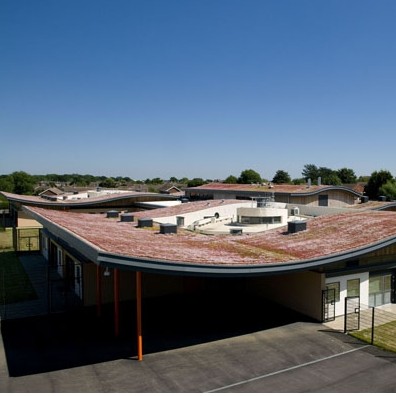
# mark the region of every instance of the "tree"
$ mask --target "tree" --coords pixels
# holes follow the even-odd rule
[[[359,176],[359,179],[358,177],[357,182],[362,182],[367,183],[370,178],[370,176]]]
[[[188,181],[187,186],[190,187],[195,187],[205,184],[205,181],[201,178],[195,178],[193,179]]]
[[[319,167],[318,170],[318,179],[320,176],[321,180],[321,184],[330,185],[338,185],[342,184],[340,179],[338,176],[336,171],[326,167]]]
[[[377,199],[380,194],[379,189],[389,181],[393,181],[393,177],[391,173],[389,171],[385,170],[381,170],[379,171],[375,171],[371,174],[370,178],[365,187],[365,191],[366,195],[368,195],[370,199]]]
[[[184,184],[188,184],[189,180],[187,177],[182,177],[184,178],[179,179],[179,183]]]
[[[4,175],[0,176],[0,191],[9,192],[11,192],[10,193],[14,191],[14,183],[13,178],[9,175]]]
[[[305,178],[296,178],[292,180],[292,184],[297,185],[301,185],[306,183],[306,182]]]
[[[225,184],[234,184],[238,183],[238,178],[236,176],[232,175],[228,176],[224,181]]]
[[[302,173],[302,175],[307,182],[309,178],[312,182],[318,178],[319,174],[319,170],[317,166],[313,164],[305,164]]]
[[[395,200],[396,198],[396,180],[389,180],[379,188],[379,195],[385,196],[389,199],[391,200]]]
[[[333,173],[328,174],[323,178],[322,179],[322,184],[329,185],[341,185],[342,183],[335,171],[331,172]]]
[[[35,181],[34,177],[27,173],[22,171],[18,171],[11,174],[11,176],[13,180],[14,187],[13,191],[15,194],[28,195],[33,194],[34,191]]]
[[[311,179],[311,183],[318,183],[319,176],[321,179],[321,184],[330,185],[338,185],[342,184],[341,180],[337,174],[337,172],[329,168],[325,167],[318,167],[312,164],[308,164],[304,166],[302,174],[306,180]]]
[[[285,183],[289,183],[291,182],[291,178],[289,174],[286,171],[282,170],[278,170],[272,180],[273,183],[280,184]]]
[[[247,169],[247,170],[242,171],[239,178],[238,179],[238,183],[241,184],[261,183],[262,181],[262,179],[259,173],[251,169]]]
[[[115,188],[117,184],[115,180],[112,178],[106,178],[105,180],[99,183],[99,187],[108,188]]]
[[[336,171],[339,178],[343,184],[349,184],[356,183],[357,179],[355,172],[352,169],[348,168],[342,168]]]

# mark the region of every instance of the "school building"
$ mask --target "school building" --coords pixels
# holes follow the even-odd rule
[[[95,306],[99,315],[104,304],[111,303],[114,311],[114,329],[117,334],[120,324],[119,302],[136,301],[136,322],[138,329],[138,358],[143,358],[142,299],[172,295],[181,297],[194,294],[204,296],[211,291],[214,295],[246,295],[266,298],[306,315],[317,321],[328,321],[344,313],[344,297],[359,297],[363,304],[375,306],[396,303],[396,203],[375,203],[358,201],[341,207],[302,204],[276,201],[272,195],[262,195],[253,199],[214,199],[187,203],[158,209],[134,212],[104,208],[100,212],[88,209],[84,211],[60,210],[55,206],[26,205],[26,200],[12,196],[13,204],[18,201],[19,209],[13,208],[41,224],[40,252],[64,279],[68,279],[70,288],[83,306]]]

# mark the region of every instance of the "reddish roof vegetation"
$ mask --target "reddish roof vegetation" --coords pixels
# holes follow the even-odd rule
[[[106,215],[77,213],[35,208],[30,208],[31,211],[64,228],[95,245],[102,251],[132,257],[205,264],[245,265],[288,262],[317,258],[363,247],[391,237],[396,237],[396,212],[356,212],[317,217],[307,222],[307,230],[292,234],[287,234],[287,226],[255,235],[232,236],[228,235],[208,236],[179,229],[177,234],[164,235],[159,233],[158,228],[141,229],[136,227],[136,223],[122,222],[117,219],[108,219]],[[154,211],[144,213],[149,218]]]
[[[305,185],[271,184],[264,185],[254,184],[238,184],[216,183],[209,183],[198,187],[190,188],[190,190],[195,190],[193,189],[201,190],[238,191],[266,192],[283,193],[310,193],[314,192],[319,191],[325,188],[337,188],[343,186],[313,185],[309,187]],[[352,186],[345,187],[347,188],[361,194],[361,187],[358,185],[351,187]]]

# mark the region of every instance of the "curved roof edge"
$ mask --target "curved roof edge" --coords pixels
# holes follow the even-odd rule
[[[392,202],[389,202],[383,205],[376,208],[371,209],[373,210],[380,211],[385,211],[390,208],[396,208],[396,201]]]
[[[315,195],[326,191],[333,190],[340,190],[348,192],[358,197],[362,197],[364,195],[350,188],[342,186],[323,186],[325,187],[319,189],[315,191],[305,192],[291,192],[290,195],[293,196],[304,196]]]
[[[396,243],[396,236],[359,248],[332,255],[325,256],[313,259],[270,264],[231,265],[221,264],[216,265],[210,264],[197,264],[185,262],[174,262],[126,256],[100,251],[99,250],[97,259],[99,264],[117,267],[129,267],[139,271],[185,275],[208,276],[221,276],[225,277],[242,276],[252,276],[271,275],[309,270],[341,261],[348,260],[367,254]]]
[[[122,200],[134,198],[146,198],[151,200],[154,198],[161,198],[161,200],[177,200],[177,197],[167,194],[163,194],[144,192],[137,192],[114,194],[110,194],[102,196],[77,200],[53,201],[47,200],[39,197],[14,194],[0,191],[0,194],[4,196],[9,202],[16,202],[25,205],[31,205],[31,206],[60,208],[65,207],[86,207],[92,205],[97,205],[97,204],[113,202],[118,200]]]

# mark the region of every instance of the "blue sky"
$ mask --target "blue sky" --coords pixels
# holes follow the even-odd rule
[[[238,176],[242,170],[252,168],[270,180],[278,169],[286,170],[293,178],[300,177],[305,163],[337,169],[344,167],[352,168],[358,176],[369,175],[375,170],[386,169],[396,176],[396,0],[63,0],[1,0],[0,5],[0,175],[22,170],[33,174],[72,173],[114,176],[128,176],[135,179],[180,177],[224,178],[231,174]]]

